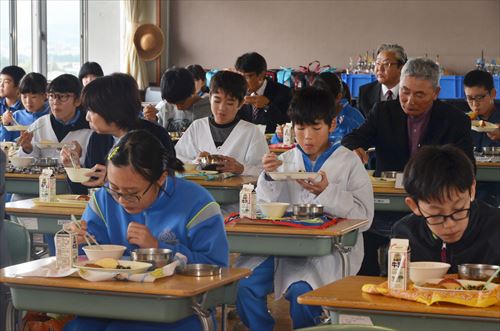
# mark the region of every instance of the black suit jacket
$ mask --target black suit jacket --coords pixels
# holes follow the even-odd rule
[[[369,112],[373,107],[376,103],[381,101],[381,84],[377,81],[376,81],[360,86],[359,91],[358,104],[358,108],[361,110],[365,117],[367,117]]]
[[[275,82],[267,78],[267,85],[264,91],[264,96],[268,98],[270,102],[266,107],[259,109],[256,120],[252,118],[252,106],[246,104],[239,110],[239,114],[242,119],[255,124],[261,124],[266,125],[266,133],[271,133],[275,132],[277,124],[283,124],[290,121],[287,113],[292,95],[291,89],[284,85]]]
[[[366,120],[359,128],[354,130],[343,138],[342,144],[352,150],[361,147],[365,149],[376,147],[376,176],[382,171],[402,171],[410,157],[409,140],[407,126],[407,117],[400,105],[399,100],[390,101],[377,103],[369,114]],[[452,144],[463,150],[475,165],[471,134],[471,123],[469,118],[461,111],[436,99],[433,104],[427,128],[421,140],[420,145],[437,145]]]

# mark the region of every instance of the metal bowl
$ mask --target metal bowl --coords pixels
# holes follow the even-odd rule
[[[202,170],[217,170],[217,166],[221,164],[222,164],[223,160],[219,155],[207,155],[209,156],[205,156],[199,157],[199,163]]]
[[[462,264],[458,266],[458,274],[460,279],[475,280],[484,281],[488,280],[495,271],[500,268],[500,266],[495,265],[479,264]],[[500,283],[500,277],[496,277],[493,281],[496,283]]]
[[[217,265],[205,264],[187,264],[184,268],[179,271],[179,273],[188,276],[200,277],[211,276],[218,276],[222,273],[222,269],[221,267]]]
[[[389,179],[395,179],[397,175],[398,172],[396,171],[385,171],[381,172],[381,177]]]
[[[162,267],[172,262],[173,256],[171,249],[147,248],[142,248],[140,249],[136,249],[131,252],[131,259],[134,261],[153,263],[153,267],[157,268]]]
[[[58,158],[53,158],[47,157],[45,158],[40,158],[35,161],[35,166],[44,167],[54,167],[58,165]]]
[[[294,217],[298,219],[302,219],[313,218],[322,216],[324,212],[324,208],[322,205],[310,204],[297,204],[293,205],[293,213]]]
[[[484,155],[500,155],[500,147],[482,147],[482,151]]]

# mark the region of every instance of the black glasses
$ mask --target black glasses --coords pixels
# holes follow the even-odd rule
[[[387,61],[381,62],[377,61],[376,63],[375,61],[375,66],[377,67],[381,67],[385,69],[389,68],[392,65],[397,65],[400,63],[396,62],[385,62]]]
[[[444,224],[448,218],[455,222],[464,220],[469,216],[471,207],[457,210],[451,214],[445,215],[438,214],[434,215],[424,216],[418,204],[417,203],[417,207],[419,211],[422,216],[426,221],[428,225],[435,226]]]
[[[121,198],[126,201],[130,203],[139,203],[142,198],[149,190],[153,185],[155,183],[151,183],[142,194],[124,194],[116,191],[104,185],[104,189],[117,201]]]
[[[489,93],[486,94],[473,96],[469,95],[466,96],[466,100],[470,103],[474,102],[472,101],[479,102],[480,102],[484,100],[487,95],[489,95]]]
[[[71,93],[62,93],[64,94],[56,93],[49,93],[48,96],[49,101],[55,101],[57,100],[64,103],[64,102],[68,101],[71,96],[73,96],[73,94]]]

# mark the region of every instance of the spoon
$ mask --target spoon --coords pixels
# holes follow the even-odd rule
[[[500,268],[498,268],[487,281],[484,285],[484,288],[488,288],[487,287],[492,281],[499,273],[500,272]]]

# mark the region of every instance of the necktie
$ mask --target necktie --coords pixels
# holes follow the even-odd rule
[[[254,122],[257,118],[258,112],[258,108],[254,105],[252,105],[252,118]],[[255,92],[251,94],[253,95],[251,96],[255,96],[259,95]]]
[[[393,100],[393,92],[390,90],[389,89],[386,93],[386,100],[389,101]]]

